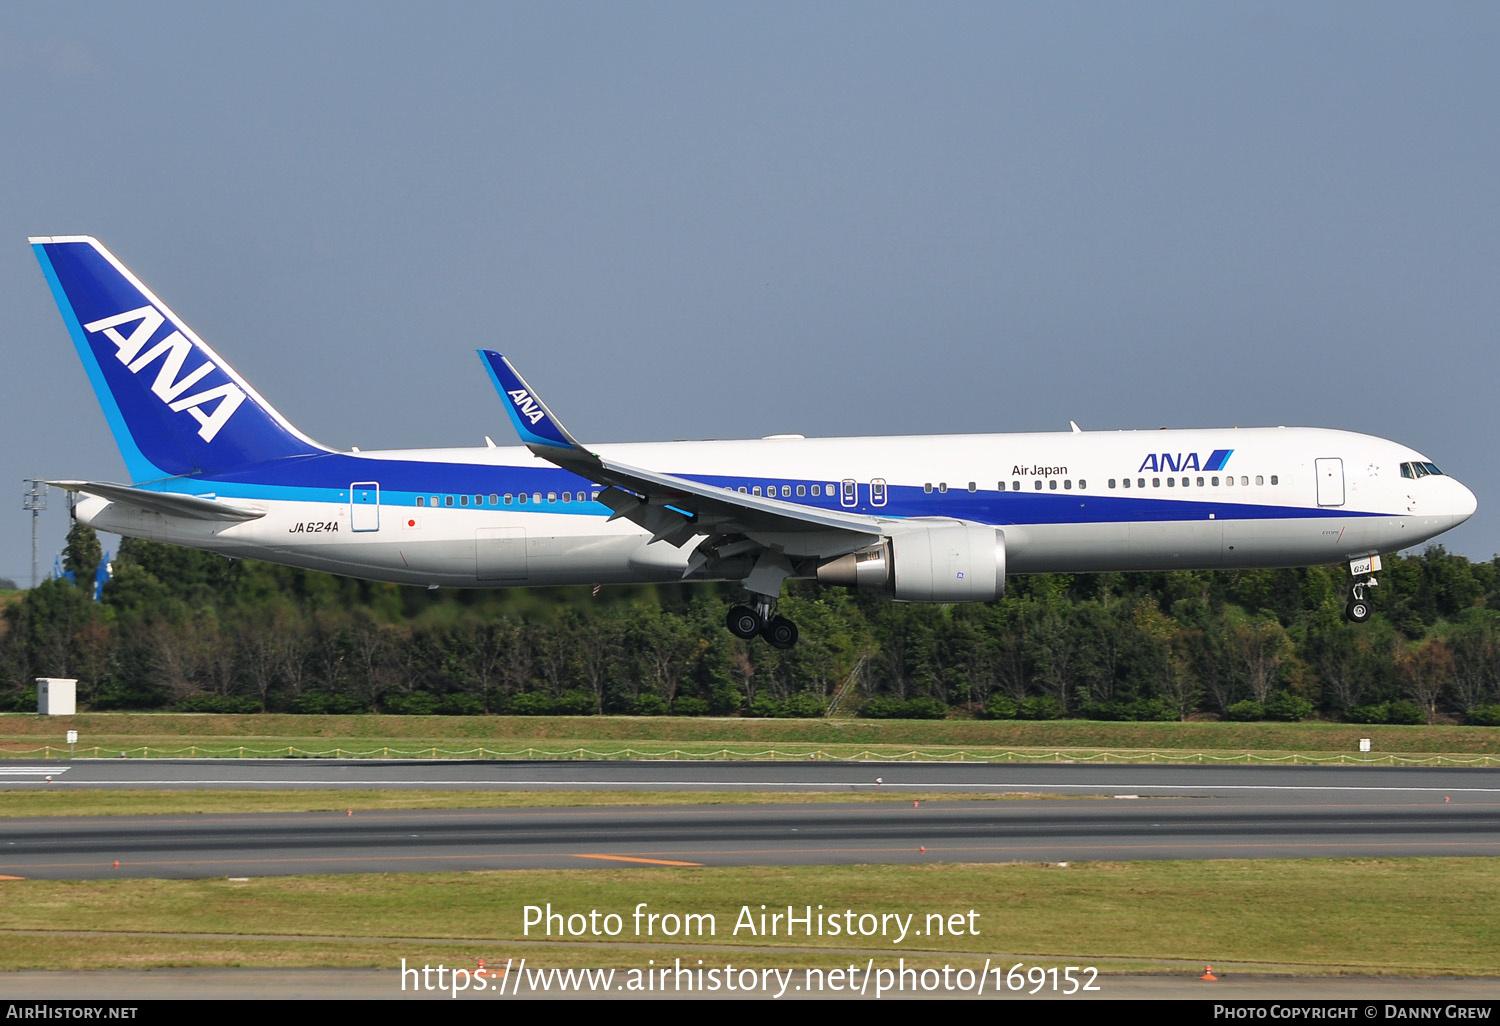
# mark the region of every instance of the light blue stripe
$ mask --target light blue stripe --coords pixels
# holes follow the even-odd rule
[[[115,397],[105,381],[104,376],[66,292],[63,288],[43,244],[33,244],[33,248],[94,390],[125,462],[127,470],[133,482],[163,479],[167,474],[145,457],[136,445],[128,429]]]

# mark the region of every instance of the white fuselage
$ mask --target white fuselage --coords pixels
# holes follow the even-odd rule
[[[1406,446],[1369,435],[1314,428],[1262,428],[718,441],[619,444],[596,447],[604,456],[753,495],[772,488],[783,501],[880,518],[897,529],[908,518],[945,518],[1001,528],[1010,573],[1293,566],[1333,563],[1419,544],[1467,520],[1477,505],[1471,491],[1444,473],[1403,477],[1403,466],[1426,458]],[[543,462],[522,446],[329,454],[327,471],[310,470],[292,484],[253,473],[174,479],[143,486],[253,503],[267,512],[260,518],[232,524],[151,513],[84,494],[77,505],[77,519],[102,530],[370,579],[431,586],[494,587],[680,580],[698,539],[674,545],[621,518],[596,501],[600,486]]]

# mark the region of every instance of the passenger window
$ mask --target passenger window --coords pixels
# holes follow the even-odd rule
[[[416,506],[421,507],[425,506],[425,496],[415,496],[415,502]]]
[[[857,501],[857,489],[856,482],[852,479],[846,479],[842,482],[841,493],[841,504],[847,507],[851,507],[855,505]]]
[[[1131,486],[1131,482],[1130,479],[1122,479],[1122,487],[1128,490]]]
[[[1279,475],[1271,475],[1270,480],[1271,485],[1275,486],[1279,484]]]
[[[439,500],[438,496],[430,496],[430,505],[434,507],[439,506]]]
[[[884,506],[887,501],[887,484],[885,479],[872,479],[870,486],[871,500],[872,505],[879,506]]]
[[[748,494],[748,489],[744,486],[739,486],[737,491],[741,494]]]
[[[1152,478],[1151,481],[1151,486],[1154,488],[1160,488],[1160,478]]]
[[[459,502],[460,506],[469,506],[469,495],[461,495],[459,498]]]
[[[561,493],[561,498],[562,502],[567,503],[571,503],[571,493],[563,492],[565,493]]]
[[[1021,490],[1021,482],[1017,480],[1018,481],[1013,481],[1012,490],[1018,491]]]
[[[1198,487],[1204,487],[1204,478],[1198,476],[1196,483]]]
[[[1249,486],[1249,480],[1248,476],[1242,475],[1240,481],[1241,486]]]
[[[1080,490],[1086,489],[1087,485],[1085,480],[1080,479],[1078,486]]]
[[[540,504],[541,500],[541,493],[532,493],[532,499],[533,503]]]
[[[1109,489],[1116,489],[1116,479],[1109,479],[1107,485]]]
[[[968,492],[973,493],[977,491],[977,483],[971,480],[968,484]]]
[[[1218,477],[1215,476],[1210,479],[1212,487],[1218,487],[1220,482]]]
[[[1036,479],[1034,482],[1034,490],[1042,490],[1043,486],[1043,483],[1041,479]]]
[[[752,487],[752,494],[755,496],[762,496],[762,491],[761,486],[757,485]]]
[[[503,500],[504,504],[511,505],[513,501],[513,495],[510,493],[505,493]]]
[[[781,493],[782,497],[790,497],[792,493],[791,485],[781,485]]]
[[[518,493],[517,498],[518,504],[525,504],[528,500],[526,493]]]
[[[1049,479],[1049,490],[1057,490],[1058,484],[1057,479]]]
[[[799,497],[804,497],[806,493],[806,487],[800,484],[796,486],[796,495]]]
[[[937,489],[940,494],[946,494],[948,489],[946,483],[947,482],[940,482]]]
[[[499,504],[499,498],[497,494],[491,493],[489,496],[489,504],[493,506]]]
[[[1070,479],[1066,479],[1064,482],[1064,490],[1072,490],[1072,483]]]
[[[547,495],[547,501],[550,503],[555,503],[557,500],[557,493],[553,492],[549,492]]]
[[[1257,486],[1262,486],[1264,483],[1264,479],[1262,475],[1256,475],[1255,482]]]
[[[811,495],[814,497],[819,497],[821,492],[820,485],[816,484],[810,485]]]
[[[933,485],[929,482],[925,482],[923,486],[924,493],[931,494],[933,491]]]
[[[454,499],[452,495],[446,495],[444,498],[444,505],[451,507],[454,503]]]
[[[1170,477],[1166,479],[1167,487],[1170,488],[1175,487],[1176,479]]]

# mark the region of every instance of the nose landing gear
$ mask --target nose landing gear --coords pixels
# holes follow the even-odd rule
[[[1366,590],[1379,584],[1373,573],[1381,569],[1380,556],[1372,555],[1350,560],[1350,571],[1353,578],[1350,588],[1351,593],[1345,611],[1346,619],[1354,623],[1363,623],[1369,620],[1372,613],[1372,608]]]

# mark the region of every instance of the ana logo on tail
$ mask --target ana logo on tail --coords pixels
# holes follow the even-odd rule
[[[535,402],[526,389],[516,389],[506,393],[511,397],[518,412],[521,416],[527,418],[533,426],[546,416],[540,406]]]
[[[211,442],[246,398],[245,392],[233,383],[226,383],[186,396],[182,395],[215,369],[215,365],[209,360],[182,376],[183,366],[193,347],[191,342],[177,329],[153,346],[146,348],[155,332],[166,322],[164,316],[150,305],[94,321],[83,326],[90,333],[102,332],[115,345],[118,359],[135,375],[158,359],[163,359],[150,390],[174,412],[186,411],[200,423],[199,436],[206,442]],[[128,337],[121,335],[117,328],[136,322]]]

